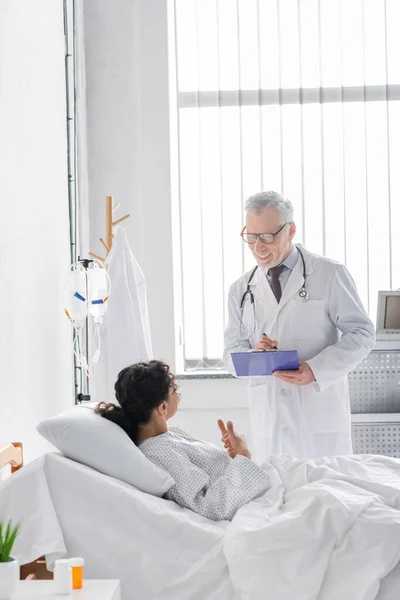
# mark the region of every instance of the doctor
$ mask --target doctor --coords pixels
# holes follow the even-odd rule
[[[241,233],[244,243],[248,244],[257,262],[257,267],[239,278],[230,288],[228,302],[229,319],[225,334],[224,360],[229,371],[235,375],[230,353],[250,350],[263,351],[297,349],[301,368],[297,371],[278,371],[271,377],[249,379],[249,405],[255,460],[260,463],[271,455],[288,454],[300,458],[311,458],[327,455],[352,454],[350,408],[347,375],[374,347],[375,339],[373,324],[367,315],[350,274],[344,266],[326,258],[310,253],[300,245],[292,244],[296,229],[291,201],[274,192],[261,192],[249,198],[246,203],[246,225]]]

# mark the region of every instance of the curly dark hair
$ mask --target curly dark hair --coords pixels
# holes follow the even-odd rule
[[[177,388],[173,376],[168,365],[160,361],[152,360],[148,362],[140,362],[127,367],[120,372],[114,386],[116,398],[119,404],[101,402],[95,409],[96,413],[120,426],[136,444],[138,436],[139,425],[146,424],[150,421],[153,410],[168,399],[171,385],[174,386],[174,392]]]

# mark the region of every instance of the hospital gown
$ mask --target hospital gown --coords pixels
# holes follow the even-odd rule
[[[221,449],[211,444],[197,439],[177,427],[173,427],[166,433],[147,439],[140,444],[139,448],[148,459],[169,473],[176,483],[165,493],[165,497],[212,520],[231,520],[239,508],[265,492],[270,486],[270,476],[248,458],[238,455],[233,459]]]

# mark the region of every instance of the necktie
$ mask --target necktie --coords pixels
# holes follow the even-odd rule
[[[278,303],[279,304],[282,294],[281,286],[280,284],[279,277],[281,273],[284,269],[284,265],[280,265],[269,269],[268,273],[270,277],[269,283],[271,288]]]

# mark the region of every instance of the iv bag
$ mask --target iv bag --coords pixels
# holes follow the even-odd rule
[[[65,307],[68,312],[71,319],[76,322],[82,322],[86,319],[88,312],[87,285],[86,280],[86,275],[84,270],[73,270],[68,273],[66,285],[65,300],[64,298]]]
[[[107,274],[104,268],[100,268],[96,266],[90,266],[87,272],[89,284],[89,296],[90,294],[88,310],[95,322],[101,322],[106,310],[106,303],[104,302],[107,296],[108,290],[108,281]]]

